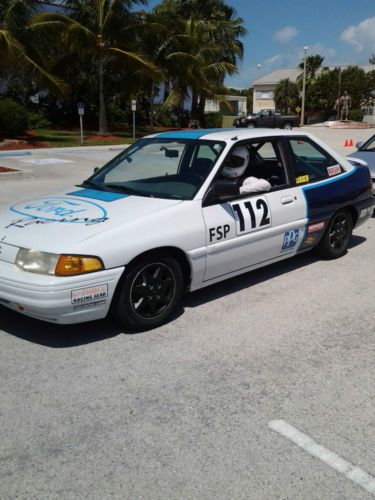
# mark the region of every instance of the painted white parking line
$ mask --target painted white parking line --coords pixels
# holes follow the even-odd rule
[[[75,161],[71,160],[67,160],[56,158],[47,158],[43,159],[18,159],[16,160],[22,163],[25,163],[37,165],[52,165],[66,163],[72,163]]]
[[[375,478],[368,474],[360,468],[355,466],[335,453],[316,442],[308,436],[297,429],[284,420],[274,420],[269,422],[269,428],[280,434],[299,446],[304,450],[322,461],[332,468],[339,472],[352,481],[370,493],[375,495]]]

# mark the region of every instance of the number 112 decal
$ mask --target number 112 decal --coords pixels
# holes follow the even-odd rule
[[[244,234],[259,229],[267,227],[271,225],[271,216],[268,204],[264,196],[256,198],[245,199],[231,204],[232,209],[233,209],[236,221],[236,229],[237,235]]]

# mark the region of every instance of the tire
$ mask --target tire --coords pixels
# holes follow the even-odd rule
[[[292,130],[293,127],[291,123],[290,122],[286,122],[285,124],[284,122],[283,128],[286,130]]]
[[[346,210],[340,210],[334,214],[322,239],[318,245],[317,248],[318,253],[324,258],[329,259],[335,259],[340,257],[346,253],[352,233],[353,224],[351,214]]]
[[[146,331],[157,327],[165,323],[174,312],[181,300],[184,290],[184,276],[180,265],[173,257],[163,257],[155,255],[141,260],[129,268],[124,277],[114,305],[114,312],[117,320],[125,327],[135,331]]]
[[[255,123],[251,122],[250,121],[247,125],[247,128],[255,128]]]

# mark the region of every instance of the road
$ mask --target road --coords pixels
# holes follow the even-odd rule
[[[172,322],[151,332],[129,335],[109,320],[62,328],[33,320],[0,307],[0,499],[212,499],[370,499],[375,495],[375,443],[373,402],[375,395],[374,374],[375,319],[374,304],[375,275],[374,271],[375,221],[373,217],[356,231],[347,255],[335,261],[323,261],[308,253],[188,295]],[[71,152],[69,158],[77,157],[63,167],[42,165],[36,176],[0,182],[0,201],[12,201],[28,193],[42,192],[88,175],[96,165],[116,152],[100,150],[87,154]]]

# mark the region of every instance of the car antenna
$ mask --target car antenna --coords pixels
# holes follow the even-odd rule
[[[233,141],[238,140],[238,138],[239,137],[235,136],[230,139]]]

